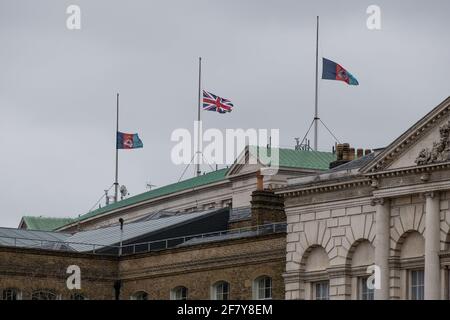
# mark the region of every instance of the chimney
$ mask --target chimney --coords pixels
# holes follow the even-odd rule
[[[336,153],[337,159],[338,161],[343,160],[343,144],[337,144],[336,149]]]
[[[286,221],[286,217],[284,209],[284,202],[282,197],[269,190],[257,190],[252,193],[251,208],[251,222],[252,226],[254,226]]]
[[[349,151],[349,159],[347,159],[351,161],[355,159],[355,148],[350,148]]]
[[[264,190],[264,177],[261,173],[260,170],[258,170],[256,176],[257,180],[257,184],[256,189],[257,191],[261,191]]]
[[[357,158],[359,158],[363,157],[364,153],[364,150],[362,148],[358,148],[357,151]]]
[[[343,155],[342,160],[345,161],[349,161],[350,145],[348,143],[344,143],[343,146]]]

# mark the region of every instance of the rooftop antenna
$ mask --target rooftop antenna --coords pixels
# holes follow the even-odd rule
[[[146,188],[150,190],[154,187],[158,187],[150,182],[152,181],[150,181],[146,183]]]
[[[295,150],[300,150],[300,139],[299,137],[295,137],[294,140],[296,141]]]
[[[125,185],[122,185],[120,188],[121,200],[122,200],[127,196],[129,195],[128,191]]]

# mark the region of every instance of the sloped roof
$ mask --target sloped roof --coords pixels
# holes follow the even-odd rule
[[[37,247],[42,248],[42,247],[55,249],[60,246],[62,242],[66,241],[70,235],[65,233],[57,232],[44,231],[28,230],[8,228],[0,227],[0,245],[3,246],[32,247]]]
[[[333,152],[328,152],[308,150],[298,150],[286,148],[271,148],[256,146],[250,146],[248,149],[251,154],[256,158],[261,158],[257,155],[261,154],[261,153],[270,157],[272,150],[277,150],[279,154],[278,156],[279,158],[279,167],[290,168],[306,169],[321,170],[328,170],[330,162],[336,161],[336,156]]]
[[[100,214],[116,209],[162,196],[198,187],[217,182],[224,180],[227,172],[229,168],[226,168],[218,170],[175,183],[171,184],[131,197],[125,199],[101,208],[92,211],[80,216],[79,220],[81,221]]]
[[[28,230],[52,231],[62,226],[70,223],[74,221],[74,219],[70,218],[47,217],[39,216],[23,216],[22,219],[21,226],[23,221],[25,223]]]
[[[71,242],[70,247],[77,251],[92,251],[92,245],[82,245],[85,244],[96,244],[96,250],[109,246],[118,245],[121,241],[126,242],[140,237],[144,235],[148,236],[152,233],[193,221],[212,215],[220,214],[226,212],[228,209],[212,209],[209,210],[155,219],[153,219],[146,221],[135,222],[124,224],[122,237],[121,238],[120,225],[118,225],[80,232],[76,233],[67,239],[67,242]]]

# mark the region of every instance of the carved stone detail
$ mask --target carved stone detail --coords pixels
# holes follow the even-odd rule
[[[434,142],[431,150],[427,148],[422,149],[419,154],[415,160],[415,164],[420,165],[430,164],[434,163],[448,161],[450,160],[450,120],[447,123],[440,127],[439,131],[440,131],[440,142]]]

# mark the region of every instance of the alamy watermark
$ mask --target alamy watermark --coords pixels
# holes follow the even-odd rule
[[[234,163],[245,164],[260,164],[270,170],[265,173],[269,175],[277,173],[279,166],[279,129],[257,129],[253,128],[245,129],[225,129],[225,133],[218,129],[214,128],[203,130],[201,121],[195,121],[194,126],[193,135],[188,129],[182,128],[175,129],[171,135],[171,141],[176,143],[171,152],[171,160],[175,165],[184,164],[216,164],[221,165],[226,164],[230,165]],[[247,157],[243,156],[239,157],[247,146],[251,155]]]

